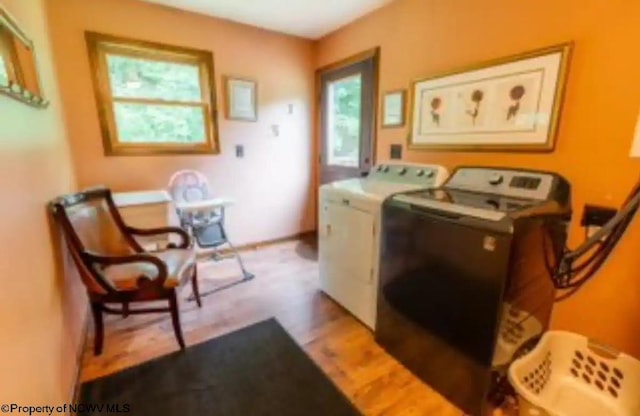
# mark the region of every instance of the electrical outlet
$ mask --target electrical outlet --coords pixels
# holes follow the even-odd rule
[[[617,210],[612,208],[593,205],[585,205],[581,221],[581,225],[584,227],[601,227],[605,225],[617,214]]]

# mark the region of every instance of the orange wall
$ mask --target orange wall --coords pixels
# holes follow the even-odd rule
[[[405,158],[409,161],[442,163],[450,167],[465,164],[516,166],[554,170],[566,176],[573,185],[574,217],[571,242],[574,246],[583,239],[578,224],[584,202],[615,206],[619,205],[640,173],[640,163],[628,157],[635,123],[640,105],[640,3],[636,0],[452,0],[398,0],[322,39],[317,45],[316,67],[320,67],[374,46],[381,46],[380,91],[409,87],[410,80],[473,63],[572,40],[575,47],[556,150],[553,154],[431,152],[421,151],[406,152]],[[603,271],[575,297],[556,306],[552,326],[593,336],[640,357],[640,222],[637,221]],[[378,129],[378,156],[382,161],[388,156],[390,143],[403,143],[409,131],[405,129]]]
[[[76,355],[81,344],[82,325],[85,316],[86,302],[83,290],[75,274],[63,272],[63,262],[53,248],[59,237],[51,237],[45,207],[48,200],[75,189],[75,180],[51,54],[43,0],[0,0],[0,4],[13,14],[25,31],[34,40],[44,95],[50,99],[51,104],[47,110],[35,109],[0,94],[0,188],[3,196],[0,205],[0,288],[0,403],[14,403],[24,405],[48,405],[69,402],[76,373]]]
[[[239,244],[283,237],[314,228],[311,163],[313,150],[311,134],[311,106],[313,90],[313,44],[308,41],[222,20],[131,0],[57,0],[48,2],[52,39],[78,180],[80,187],[105,184],[116,190],[135,190],[164,188],[174,171],[187,168],[201,169],[209,178],[216,193],[234,198],[237,204],[229,211],[228,230],[232,239]],[[214,156],[178,156],[104,157],[84,36],[86,30],[209,50],[214,53],[218,96],[221,154]],[[228,121],[223,118],[222,75],[233,75],[256,79],[259,84],[259,121],[255,123]],[[236,159],[235,144],[245,144],[245,159]],[[280,136],[275,138],[270,127],[275,124],[280,125]],[[288,114],[288,104],[294,105],[294,114]]]

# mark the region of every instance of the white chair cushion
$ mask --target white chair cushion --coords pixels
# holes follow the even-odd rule
[[[138,289],[138,280],[141,276],[145,276],[152,280],[158,278],[158,270],[156,266],[150,263],[144,262],[135,262],[126,264],[106,266],[102,271],[103,276],[108,280],[119,290],[134,290]],[[164,284],[164,288],[174,288],[179,286],[192,275],[186,272],[195,267],[196,257],[195,251],[190,249],[169,249],[164,251],[155,253],[150,253],[165,263],[167,268],[167,278]]]

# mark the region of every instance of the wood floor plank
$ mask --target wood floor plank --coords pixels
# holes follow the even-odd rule
[[[318,267],[312,252],[303,242],[287,242],[243,253],[246,267],[257,275],[254,280],[239,284],[205,297],[202,309],[186,299],[191,295],[190,288],[185,288],[180,297],[183,331],[187,345],[194,345],[269,318],[275,317],[316,363],[365,415],[396,416],[460,416],[461,412],[416,378],[375,343],[372,332],[318,290]],[[90,380],[107,375],[178,350],[168,313],[151,316],[107,317],[104,353],[97,358],[92,355],[92,338],[88,342],[83,361],[82,380]],[[232,259],[221,262],[206,262],[199,265],[200,291],[204,292],[238,280],[239,271]]]

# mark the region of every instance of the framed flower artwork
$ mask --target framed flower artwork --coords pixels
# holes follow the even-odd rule
[[[450,150],[529,151],[550,151],[554,149],[572,44],[563,44],[552,47],[500,59],[416,81],[412,84],[411,131],[408,146],[413,149]]]

